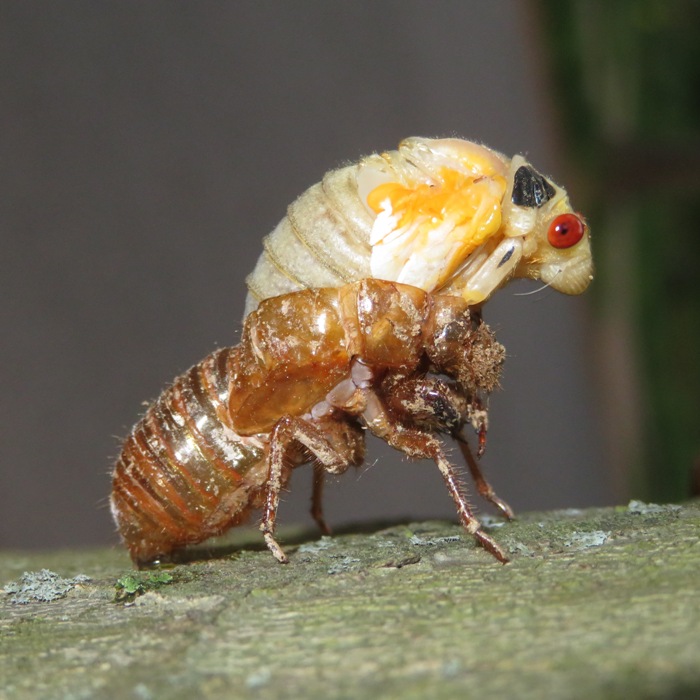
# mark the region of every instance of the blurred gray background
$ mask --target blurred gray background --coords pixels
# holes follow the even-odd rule
[[[392,148],[406,135],[458,136],[479,140],[505,153],[520,152],[577,196],[575,178],[566,183],[567,164],[560,161],[551,94],[535,25],[526,3],[513,0],[453,2],[148,2],[1,3],[0,8],[0,231],[1,243],[0,545],[7,548],[47,548],[116,542],[106,502],[120,439],[166,383],[216,347],[237,343],[245,293],[244,279],[260,253],[260,239],[281,219],[288,203],[331,168],[376,150]],[[611,503],[628,495],[613,483],[597,424],[599,397],[592,375],[593,336],[586,298],[567,298],[551,292],[517,297],[534,286],[522,282],[505,288],[488,306],[485,314],[510,352],[501,391],[492,400],[492,424],[484,466],[499,494],[518,510]],[[326,512],[331,525],[387,518],[455,517],[435,466],[410,463],[374,442],[367,467],[328,486]],[[280,523],[309,522],[310,469],[300,469],[280,512]]]

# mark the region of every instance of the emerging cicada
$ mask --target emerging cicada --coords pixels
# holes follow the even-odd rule
[[[188,544],[200,542],[243,521],[253,508],[264,508],[261,529],[268,547],[281,563],[288,560],[273,535],[280,492],[295,466],[312,461],[315,469],[312,514],[322,529],[327,530],[320,507],[324,472],[337,474],[364,461],[364,428],[411,457],[434,459],[455,502],[462,525],[499,561],[508,560],[498,544],[483,532],[470,510],[456,474],[435,434],[446,433],[457,439],[481,494],[510,518],[511,510],[495,494],[482,476],[461,431],[470,422],[482,435],[486,428],[485,399],[497,383],[505,351],[462,297],[429,294],[412,286],[370,279],[337,288],[306,290],[269,299],[247,317],[240,345],[216,351],[174,381],[128,435],[114,471],[111,509],[123,539],[137,565],[154,561]]]
[[[565,190],[541,175],[521,155],[510,159],[484,146],[460,139],[408,138],[396,150],[369,156],[350,166],[328,172],[321,182],[311,187],[290,205],[286,216],[264,240],[264,251],[248,281],[247,313],[263,299],[303,288],[332,287],[369,277],[399,282],[428,291],[459,295],[470,305],[482,303],[513,276],[537,279],[566,294],[579,294],[587,288],[593,274],[588,227],[583,218],[572,210]]]

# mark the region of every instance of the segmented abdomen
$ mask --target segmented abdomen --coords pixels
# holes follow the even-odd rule
[[[245,517],[250,507],[256,506],[267,475],[264,443],[257,437],[240,437],[227,423],[227,404],[232,357],[237,348],[225,348],[217,351],[179,377],[150,407],[128,436],[114,471],[111,509],[122,536],[135,562],[143,563],[190,543],[200,542],[225,530]]]
[[[256,267],[246,280],[249,292],[246,304],[246,315],[264,299],[306,288],[339,287],[348,282],[371,277],[369,235],[372,227],[373,217],[359,196],[356,179],[359,165],[354,165],[328,172],[321,181],[307,190],[289,206],[286,216],[263,241],[264,250],[257,262]]]
[[[249,291],[246,306],[246,315],[263,299],[307,288],[334,287],[371,277],[409,284],[431,292],[441,289],[450,282],[470,254],[500,230],[502,202],[510,160],[481,145],[459,139],[429,139],[414,137],[403,140],[397,149],[367,156],[355,164],[331,171],[290,205],[286,216],[263,241],[264,250],[253,271],[246,279]]]

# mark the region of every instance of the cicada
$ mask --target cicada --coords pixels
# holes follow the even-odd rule
[[[415,137],[404,140],[397,150],[371,155],[352,165],[331,171],[290,205],[286,216],[263,241],[264,250],[248,279],[247,313],[263,299],[304,288],[338,287],[349,282],[370,277],[408,284],[427,291],[461,296],[469,305],[482,304],[513,277],[539,280],[564,294],[579,294],[587,288],[593,276],[589,230],[584,218],[573,210],[565,190],[539,172],[521,155],[509,158],[480,144],[460,139],[432,139]]]
[[[589,227],[572,209],[565,191],[519,156],[510,159],[486,147],[465,140],[409,138],[397,150],[373,155],[330,173],[291,204],[285,217],[264,242],[264,251],[247,281],[249,292],[241,344],[217,351],[174,381],[129,434],[114,471],[111,505],[115,520],[135,562],[144,564],[217,534],[244,520],[256,507],[263,510],[261,529],[268,547],[281,563],[288,559],[273,535],[279,496],[292,468],[311,461],[315,466],[312,514],[326,531],[320,500],[324,473],[340,473],[364,460],[364,431],[370,431],[410,457],[433,459],[439,468],[464,528],[501,562],[508,557],[476,520],[438,436],[444,433],[456,439],[480,493],[510,518],[513,511],[492,491],[470,451],[461,429],[469,422],[477,430],[482,448],[487,424],[486,400],[497,383],[505,352],[482,321],[478,308],[513,277],[537,279],[567,295],[583,292],[592,278]]]
[[[114,470],[111,509],[123,539],[137,565],[160,560],[188,544],[200,542],[245,520],[256,507],[263,510],[261,529],[269,549],[280,562],[288,561],[274,534],[279,495],[294,467],[313,461],[315,468],[312,514],[322,529],[328,531],[320,506],[324,473],[338,474],[364,461],[364,434],[369,431],[410,457],[432,459],[439,469],[464,527],[483,547],[504,563],[508,557],[472,515],[457,473],[438,438],[441,432],[457,439],[480,492],[508,517],[512,511],[491,490],[470,452],[461,430],[468,423],[482,433],[486,427],[485,399],[497,384],[505,350],[460,296],[432,295],[412,286],[370,279],[340,287],[305,290],[269,299],[247,318],[239,346],[217,350],[177,379],[157,399],[127,437]]]

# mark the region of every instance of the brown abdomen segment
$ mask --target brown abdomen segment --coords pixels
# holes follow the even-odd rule
[[[114,470],[111,509],[120,532],[135,562],[143,564],[185,545],[202,541],[223,531],[245,518],[251,506],[255,505],[267,477],[265,446],[258,438],[242,438],[229,425],[227,406],[230,356],[236,349],[225,348],[217,351],[179,377],[150,407],[128,436]]]

